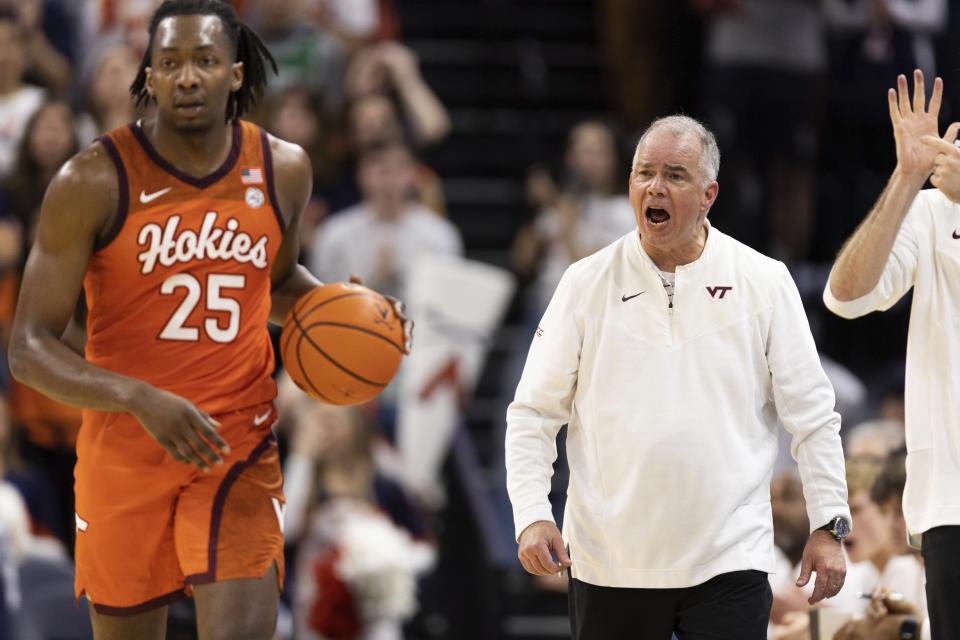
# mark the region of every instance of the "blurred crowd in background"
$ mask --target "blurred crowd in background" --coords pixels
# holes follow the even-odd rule
[[[464,418],[443,476],[443,497],[426,496],[409,486],[394,446],[396,388],[372,404],[350,409],[319,405],[278,374],[285,481],[288,578],[278,638],[564,637],[564,578],[532,579],[519,572],[502,478],[503,411],[512,396],[533,330],[565,268],[635,228],[626,192],[629,163],[638,132],[655,116],[681,111],[704,121],[717,135],[722,155],[719,198],[710,216],[713,225],[787,264],[797,281],[843,416],[854,533],[846,544],[852,566],[843,594],[826,606],[863,613],[876,587],[897,591],[923,616],[923,577],[918,556],[906,546],[899,500],[903,489],[903,366],[909,298],[883,316],[847,322],[829,316],[819,299],[834,252],[872,206],[896,160],[884,92],[913,67],[946,80],[941,126],[960,118],[960,14],[944,0],[483,0],[453,3],[413,0],[234,0],[240,16],[260,34],[279,64],[279,73],[249,119],[306,149],[313,163],[314,191],[301,228],[301,261],[325,282],[360,275],[371,288],[403,298],[408,269],[424,253],[463,256],[511,270],[519,287],[489,355],[476,396],[463,399]],[[0,336],[5,344],[45,187],[67,158],[105,132],[141,117],[127,91],[144,54],[154,0],[0,0]],[[12,380],[0,366],[0,638],[89,638],[85,608],[73,606],[71,555],[74,532],[72,471],[80,411],[54,403]],[[479,58],[498,65],[497,33],[516,50],[517,97],[525,107],[514,141],[493,151],[493,168],[523,163],[497,217],[479,218],[447,196],[449,158],[474,154],[463,135],[477,120],[445,64],[444,25],[452,25],[462,54],[471,16],[483,16]],[[785,450],[772,489],[776,537],[784,570],[773,577],[772,638],[808,638],[806,596],[792,584],[808,530],[796,469]],[[538,35],[517,24],[553,21],[554,4],[589,18],[584,28],[594,71],[577,91],[590,92],[590,101],[551,109],[549,84],[563,82]],[[188,601],[171,609],[170,637],[192,637],[192,612]],[[566,474],[561,448],[553,497],[559,522]],[[532,140],[548,121],[561,124],[562,135]],[[493,73],[474,90],[503,96]],[[408,14],[418,37],[406,40]],[[431,59],[422,64],[418,43]]]

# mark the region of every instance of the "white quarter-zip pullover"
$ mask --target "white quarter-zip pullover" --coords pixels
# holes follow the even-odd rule
[[[672,308],[654,262],[643,252],[636,230],[569,268],[563,277],[534,337],[516,397],[507,412],[506,466],[517,536],[532,522],[552,519],[548,498],[557,431],[566,423],[570,478],[563,533],[570,550],[573,577],[595,585],[640,588],[690,587],[725,572],[750,569],[772,572],[775,564],[769,485],[778,447],[778,417],[793,436],[792,451],[799,464],[812,531],[840,514],[849,520],[843,458],[833,391],[821,368],[799,295],[786,267],[710,227],[700,259],[676,269]]]
[[[823,295],[826,306],[841,317],[851,318],[890,308],[913,286],[914,291],[909,328],[906,361],[905,396],[907,460],[907,480],[903,500],[904,518],[915,545],[918,535],[936,526],[960,525],[960,357],[960,207],[947,199],[938,189],[928,189],[918,194],[902,224],[879,281],[872,291],[852,301],[839,301],[832,295],[829,280]]]

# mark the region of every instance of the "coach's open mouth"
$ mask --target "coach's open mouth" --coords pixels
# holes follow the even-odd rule
[[[670,219],[670,214],[665,210],[661,208],[651,206],[646,209],[646,218],[649,223],[655,225],[662,224]]]

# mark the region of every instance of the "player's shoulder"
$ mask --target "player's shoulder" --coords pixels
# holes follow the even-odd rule
[[[48,219],[54,228],[61,229],[61,233],[73,236],[84,233],[99,234],[111,221],[121,200],[121,178],[114,162],[103,144],[98,141],[80,151],[63,164],[50,183],[45,194],[42,206],[42,217]]]
[[[119,179],[115,163],[104,144],[100,141],[96,141],[78,152],[64,163],[51,182],[50,189],[56,192],[65,192],[79,202],[88,203],[102,201],[106,195],[116,194],[119,183]]]
[[[281,139],[262,130],[267,148],[263,149],[264,154],[269,154],[273,178],[282,214],[288,224],[306,206],[312,191],[312,167],[307,153],[298,145]]]
[[[300,145],[284,140],[266,132],[266,138],[273,164],[274,172],[309,178],[313,172],[308,154]]]

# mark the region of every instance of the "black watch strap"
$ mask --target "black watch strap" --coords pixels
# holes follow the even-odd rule
[[[849,522],[842,516],[837,516],[833,518],[826,524],[817,529],[829,532],[836,540],[841,541],[849,534]]]

